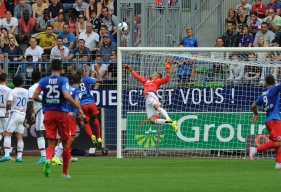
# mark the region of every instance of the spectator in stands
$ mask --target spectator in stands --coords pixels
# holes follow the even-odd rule
[[[34,30],[35,28],[36,22],[34,18],[30,17],[28,10],[24,10],[23,13],[23,18],[20,19],[18,23],[19,24],[19,28],[18,39],[19,41],[28,40],[29,40],[32,34],[34,34]]]
[[[101,15],[102,9],[102,5],[99,1],[98,3],[98,0],[89,0],[89,3],[86,8],[85,12],[85,16],[87,20],[96,19],[94,18],[99,18]],[[92,18],[91,17],[91,11],[96,13],[96,16]]]
[[[249,19],[247,24],[249,28],[249,32],[255,37],[256,33],[261,30],[262,19],[261,21],[261,19],[257,17],[257,12],[255,11],[251,11],[250,16],[250,21]]]
[[[237,10],[239,14],[240,14],[238,10],[240,5],[241,6],[244,8],[246,16],[247,15],[249,15],[251,10],[252,10],[252,5],[248,4],[247,1],[248,0],[240,0],[241,4],[237,5],[236,8],[236,12]]]
[[[14,34],[12,35],[17,36],[18,32],[18,22],[17,18],[13,17],[12,16],[12,12],[10,10],[6,10],[5,15],[7,17],[2,20],[2,26],[6,28],[10,34]]]
[[[14,8],[16,4],[15,4],[13,0],[9,1],[9,0],[1,0],[4,1],[4,3],[7,11],[8,9],[10,11],[13,16],[14,14]]]
[[[33,59],[33,62],[41,61],[41,55],[42,55],[44,51],[43,50],[40,46],[37,46],[37,41],[35,37],[31,37],[29,41],[30,47],[27,48],[25,52],[26,55],[30,55],[28,54],[32,55]]]
[[[1,18],[5,18],[5,14],[6,8],[4,1],[5,0],[0,0],[0,16]]]
[[[68,57],[67,60],[77,61],[76,60],[76,53],[79,53],[79,61],[83,61],[86,62],[90,60],[90,55],[91,53],[89,48],[85,47],[85,40],[83,39],[79,39],[78,42],[78,47],[74,48],[71,53]]]
[[[4,62],[4,54],[2,53],[0,53],[0,62]],[[1,67],[0,70],[2,69]],[[2,73],[2,72],[1,71],[1,73]]]
[[[112,51],[116,51],[117,49],[117,45],[115,43],[111,42],[109,33],[105,33],[103,36],[103,43],[100,48],[99,51],[99,53],[103,56],[103,60],[104,62],[108,62],[109,60],[109,58],[112,53]]]
[[[276,79],[278,79],[280,71],[280,67],[276,66],[278,65],[273,65],[273,66],[271,65],[275,63],[274,62],[270,57],[271,56],[266,56],[265,60],[264,65],[262,68],[261,77],[259,84],[262,86],[266,85],[265,84],[264,82],[265,78],[269,75],[271,75]]]
[[[51,25],[47,26],[47,28],[45,32],[43,32],[36,34],[35,38],[38,40],[39,40],[39,45],[43,50],[43,51],[49,55],[51,51],[51,49],[55,46],[56,36],[58,36],[54,33],[53,32],[53,27],[54,26]]]
[[[62,3],[60,2],[57,1],[59,0],[51,0],[51,4],[49,5],[50,15],[54,20],[57,20],[58,13],[63,12],[64,12]]]
[[[267,45],[271,45],[270,44],[273,39],[275,39],[274,34],[272,31],[268,30],[268,23],[266,22],[262,22],[261,29],[261,31],[258,31],[256,34],[254,42],[254,45],[258,43],[258,39],[261,35],[262,36],[265,38],[266,42]]]
[[[78,11],[76,12],[81,12],[85,13],[86,8],[88,4],[85,2],[82,1],[84,0],[76,0],[73,6],[73,8],[74,8]]]
[[[54,23],[54,19],[50,17],[50,11],[48,8],[44,9],[43,14],[43,15],[38,18],[36,22],[35,31],[38,32],[43,32],[45,31],[47,26],[49,25],[53,25]]]
[[[109,64],[108,67],[108,78],[110,79],[114,78],[113,79],[117,78],[117,58],[116,54],[112,54],[111,53],[109,62],[114,62],[114,64]]]
[[[256,58],[256,54],[252,52],[248,54],[248,60],[250,65],[246,65],[244,69],[244,84],[257,84],[259,81],[262,69],[261,67],[255,66],[257,60]]]
[[[116,16],[115,15],[111,15],[109,12],[107,7],[103,7],[102,9],[102,13],[103,17],[102,19],[103,23],[107,26],[109,32],[113,34],[112,35],[116,36],[117,31],[116,28],[118,25],[118,20]]]
[[[76,40],[75,35],[71,32],[69,30],[69,26],[66,22],[63,26],[63,31],[58,34],[58,36],[62,37],[63,39],[63,45],[68,48],[70,52],[76,47]]]
[[[103,7],[107,7],[109,11],[110,14],[113,15],[117,15],[117,11],[116,13],[115,8],[117,5],[116,6],[117,0],[104,0],[103,3],[104,1]]]
[[[281,59],[281,51],[276,51],[272,52],[266,53],[266,56],[268,56],[272,59],[270,60],[277,62],[275,61],[280,61]],[[277,39],[273,39],[271,43],[271,47],[279,47],[279,45],[280,45],[278,40]]]
[[[23,52],[21,47],[20,46],[16,46],[15,43],[15,39],[14,37],[10,37],[9,40],[9,46],[4,49],[4,53],[8,53],[8,60],[11,61],[21,61],[23,58]]]
[[[43,13],[44,9],[48,8],[48,5],[47,4],[42,1],[44,0],[36,0],[36,4],[35,2],[32,6],[33,15],[32,13],[33,16],[32,16],[36,21],[41,15],[42,17]]]
[[[85,32],[86,32],[86,25],[87,21],[86,23],[84,15],[81,11],[78,16],[78,22],[76,24],[76,36],[79,37],[80,33]]]
[[[125,38],[126,40],[127,45],[125,46],[130,47],[130,36],[131,38],[130,31],[130,26],[128,23],[128,29],[126,31],[125,30],[121,36],[121,38]],[[196,39],[196,41],[198,40],[192,36],[192,39]],[[116,43],[116,41],[111,41],[114,42]],[[198,42],[197,41],[197,46],[198,46]],[[191,41],[190,43],[192,43]]]
[[[267,45],[264,37],[263,36],[259,36],[261,37],[258,37],[258,43],[253,45],[255,46],[253,47],[265,47],[269,46]],[[266,56],[266,52],[258,52],[256,53],[257,59],[257,61],[264,61]]]
[[[238,27],[237,31],[240,32],[242,32],[242,27],[243,25],[247,25],[248,20],[250,19],[249,15],[246,15],[245,12],[244,8],[241,4],[239,7],[238,5],[238,10],[237,21]]]
[[[270,0],[270,4],[269,2],[266,6],[266,11],[265,16],[268,16],[269,14],[269,9],[274,9],[274,12],[278,15],[280,15],[281,13],[281,4],[275,0]]]
[[[198,47],[198,42],[196,38],[194,37],[193,36],[193,29],[189,27],[186,30],[187,36],[182,39],[181,43],[185,44],[184,45],[184,47]]]
[[[56,46],[53,47],[51,51],[50,57],[50,61],[52,61],[54,59],[58,59],[64,61],[66,61],[68,56],[69,56],[69,51],[67,47],[63,46],[63,38],[59,36],[58,35],[56,42]]]
[[[58,21],[54,22],[54,33],[58,34],[59,33],[62,31],[63,31],[64,19],[64,14],[63,13],[59,13],[58,16]]]
[[[281,17],[275,14],[274,9],[270,8],[269,10],[268,8],[268,12],[269,16],[268,15],[265,19],[264,17],[264,22],[267,22],[269,27],[268,26],[269,30],[270,30],[275,33],[275,36],[279,42],[281,38]]]
[[[226,18],[225,23],[227,26],[227,22],[230,21],[231,21],[235,24],[234,29],[237,29],[238,27],[237,18],[236,20],[237,16],[235,9],[231,8],[232,9],[229,9],[228,13],[228,17]]]
[[[249,30],[248,26],[244,25],[242,28],[242,34],[240,34],[239,38],[239,42],[238,47],[252,47],[254,41],[254,37],[250,32],[249,34]]]
[[[92,22],[94,32],[98,33],[99,35],[100,33],[100,29],[102,24],[103,26],[103,21],[98,17],[96,17],[96,12],[91,10],[90,12],[92,20],[91,18],[89,21],[91,24]]]
[[[90,49],[90,50],[92,54],[92,56],[95,56],[97,50],[98,52],[99,48],[99,45],[100,47],[99,40],[99,35],[93,31],[93,27],[91,23],[87,23],[86,26],[86,32],[82,32],[79,36],[79,39],[84,39],[85,43],[85,46]],[[94,59],[94,57],[91,58]]]
[[[265,5],[261,3],[261,0],[255,0],[255,3],[252,7],[252,11],[256,11],[257,12],[257,16],[259,19],[263,19],[265,16],[266,11],[265,6]]]
[[[121,47],[127,47],[126,39],[121,37],[121,42],[120,43]]]
[[[230,74],[228,79],[227,80],[228,84],[229,83],[237,84],[242,83],[242,79],[244,75],[244,65],[242,65],[239,63],[239,59],[240,60],[238,55],[233,53],[231,57],[232,61],[230,65]]]
[[[32,8],[30,4],[26,3],[26,0],[19,0],[19,3],[15,6],[14,13],[14,17],[18,19],[22,18],[23,16],[23,12],[24,10],[28,10],[30,16],[32,16]]]
[[[103,62],[103,56],[101,55],[97,55],[95,61],[96,63],[92,65],[91,73],[91,77],[93,78],[97,78],[97,71],[95,70],[98,70],[100,74],[101,78],[107,78],[108,65],[106,64],[101,63]],[[96,65],[96,69],[95,67]]]
[[[24,85],[32,85],[32,73],[36,68],[36,64],[34,64],[32,58],[33,58],[32,55],[28,54],[26,57],[26,62],[29,64],[25,64],[21,67],[23,67],[23,72],[22,76],[24,79]]]
[[[70,33],[71,32],[74,34],[76,34],[76,24],[78,21],[78,17],[77,19],[78,13],[75,8],[70,8],[68,12],[69,21],[68,19],[68,21]]]
[[[235,23],[232,22],[234,21],[228,21],[227,24],[227,28],[226,33],[225,31],[222,37],[224,43],[223,46],[226,47],[237,47],[238,45],[239,33],[234,29]]]
[[[5,27],[1,29],[0,44],[3,51],[6,47],[10,46],[9,45],[9,40],[12,36],[13,37],[15,38],[13,34],[8,33],[7,27],[6,29]],[[17,40],[16,42],[15,40],[15,45],[18,46]]]

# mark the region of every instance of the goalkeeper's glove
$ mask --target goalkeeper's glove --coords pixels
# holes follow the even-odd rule
[[[166,68],[166,72],[169,73],[170,73],[170,70],[172,66],[172,64],[170,60],[168,60],[168,61],[164,63]]]
[[[131,72],[133,69],[127,64],[125,64],[124,67],[125,69]]]

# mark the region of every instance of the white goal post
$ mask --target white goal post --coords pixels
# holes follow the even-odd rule
[[[276,79],[280,78],[281,56],[281,49],[277,47],[231,48],[219,48],[213,47],[191,48],[135,47],[118,47],[117,52],[117,158],[128,157],[160,156],[179,157],[211,157],[218,156],[236,158],[245,158],[247,145],[253,145],[256,141],[262,142],[267,141],[267,132],[264,124],[264,114],[260,115],[258,125],[251,125],[249,119],[252,115],[250,105],[264,89],[262,82],[272,68],[277,75]],[[165,68],[163,63],[168,60],[172,60],[173,64],[170,82],[166,85],[161,85],[159,95],[161,106],[178,121],[178,126],[182,126],[177,134],[172,129],[167,132],[170,127],[158,125],[147,125],[144,131],[147,137],[139,134],[137,125],[148,123],[142,119],[146,117],[143,95],[141,96],[143,86],[133,78],[131,74],[124,70],[124,64],[129,63],[141,75],[148,78],[150,74],[159,70],[165,78]],[[188,84],[179,78],[178,68],[180,64],[176,63],[179,57],[189,59],[189,68]],[[235,77],[230,78],[231,74],[235,76],[239,67],[243,70],[243,78],[239,79]],[[271,154],[261,154],[260,158],[272,158]],[[251,68],[255,68],[254,72],[259,78],[252,76]],[[132,125],[138,134],[128,130]],[[251,60],[252,53],[256,60]],[[238,61],[233,58],[238,57]],[[128,121],[127,116],[130,116]]]

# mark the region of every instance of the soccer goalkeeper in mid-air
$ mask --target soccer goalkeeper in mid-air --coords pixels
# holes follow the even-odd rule
[[[173,128],[176,133],[178,131],[177,122],[177,121],[172,120],[167,113],[161,106],[160,108],[160,103],[157,96],[157,91],[162,84],[166,84],[170,79],[170,70],[172,66],[172,65],[171,61],[168,61],[164,63],[166,68],[166,77],[162,78],[162,76],[159,72],[155,72],[151,77],[147,78],[141,76],[136,72],[132,69],[132,67],[127,64],[125,64],[124,68],[131,72],[131,73],[134,77],[135,78],[144,85],[144,89],[143,91],[146,101],[146,108],[147,116],[151,123],[160,125],[165,124],[170,124]],[[166,120],[162,119],[157,119],[156,117],[159,113],[166,118]]]

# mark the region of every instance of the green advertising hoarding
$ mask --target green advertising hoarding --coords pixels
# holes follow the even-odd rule
[[[268,134],[264,122],[265,114],[263,113],[259,114],[259,118],[256,124],[251,124],[250,120],[254,113],[245,113],[241,112],[237,113],[215,113],[203,112],[201,113],[169,113],[170,118],[177,120],[179,129],[177,133],[175,133],[170,125],[164,125],[161,127],[160,140],[160,149],[188,149],[225,150],[244,150],[246,145],[245,140],[247,134]],[[126,149],[137,149],[141,148],[146,149],[156,148],[158,135],[158,125],[154,125],[149,122],[145,113],[136,113],[132,112],[127,114],[126,135]]]

